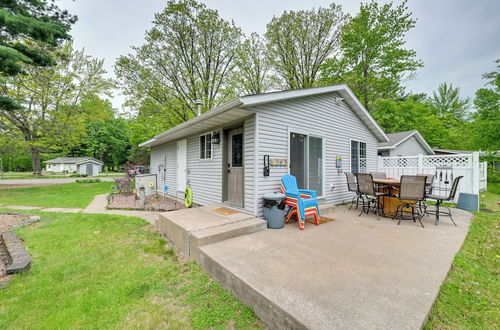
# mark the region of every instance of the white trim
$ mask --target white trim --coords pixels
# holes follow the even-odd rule
[[[211,132],[207,133],[199,134],[198,137],[198,159],[202,161],[209,160],[213,160],[213,145],[211,141]],[[205,136],[205,142],[206,140],[206,136],[209,135],[210,135],[210,140],[209,138],[211,149],[210,147],[211,154],[210,152],[210,157],[201,158],[201,137],[204,136]],[[204,150],[204,155],[206,155],[206,147]],[[205,143],[206,145],[206,142]]]
[[[367,147],[368,145],[366,141],[349,138],[349,156],[350,154],[349,162],[350,172],[354,174],[352,170],[352,141],[358,142],[358,171],[359,171],[361,167],[360,164],[360,155],[359,150],[360,152],[359,143],[363,143],[365,144],[366,160],[366,170],[368,173],[368,152]],[[357,172],[360,173],[364,173],[362,172]]]
[[[259,193],[259,165],[258,167],[259,161],[259,128],[258,124],[259,122],[258,117],[258,113],[255,113],[254,116],[254,167],[255,165],[254,172],[254,216],[258,216]]]

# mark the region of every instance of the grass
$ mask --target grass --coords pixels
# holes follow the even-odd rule
[[[450,271],[441,287],[439,295],[434,305],[424,329],[499,329],[498,321],[500,317],[500,224],[500,213],[496,204],[500,199],[500,184],[488,184],[488,192],[481,193],[481,202],[486,207],[496,211],[492,213],[482,212],[476,213],[463,246],[455,257]]]
[[[500,205],[496,204],[500,201],[500,183],[488,183],[488,190],[480,194],[480,198],[481,208],[485,208],[490,209],[496,211],[500,211]]]
[[[85,208],[93,199],[95,195],[99,194],[110,193],[113,182],[99,182],[101,183],[84,184],[74,183],[45,186],[39,186],[23,188],[18,188],[4,189],[0,190],[0,205],[15,205],[30,206],[51,207],[74,208]]]
[[[10,284],[0,291],[0,329],[14,329],[91,328],[95,329],[124,328],[177,328],[244,328],[259,327],[260,323],[250,308],[242,305],[227,291],[222,288],[195,264],[181,264],[173,255],[172,250],[165,248],[165,242],[140,219],[120,216],[88,214],[41,213],[43,221],[18,230],[18,235],[23,239],[33,258],[33,264],[29,272],[15,276]]]
[[[5,172],[0,175],[0,180],[3,179],[36,179],[59,178],[69,178],[71,173],[67,174],[56,173],[52,174],[39,175],[35,177],[32,172]],[[102,171],[97,177],[120,177],[126,174],[123,172],[110,172],[106,173]]]

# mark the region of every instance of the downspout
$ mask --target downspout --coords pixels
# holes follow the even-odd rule
[[[196,100],[195,101],[195,102],[197,110],[197,116],[200,116],[202,113],[202,107],[201,109],[202,104],[202,100],[198,100],[200,99]]]

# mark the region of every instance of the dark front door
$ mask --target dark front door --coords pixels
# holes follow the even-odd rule
[[[291,132],[290,135],[290,174],[295,176],[297,180],[297,184],[299,189],[306,189],[307,183],[306,153],[307,135]]]

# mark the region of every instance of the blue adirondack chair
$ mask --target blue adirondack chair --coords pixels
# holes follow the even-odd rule
[[[286,219],[287,224],[293,215],[297,216],[300,229],[304,230],[305,221],[306,217],[314,217],[316,225],[319,225],[320,212],[317,200],[316,192],[313,190],[298,189],[297,182],[295,176],[287,174],[287,175],[282,176],[281,189],[286,196],[285,204],[289,207]]]

